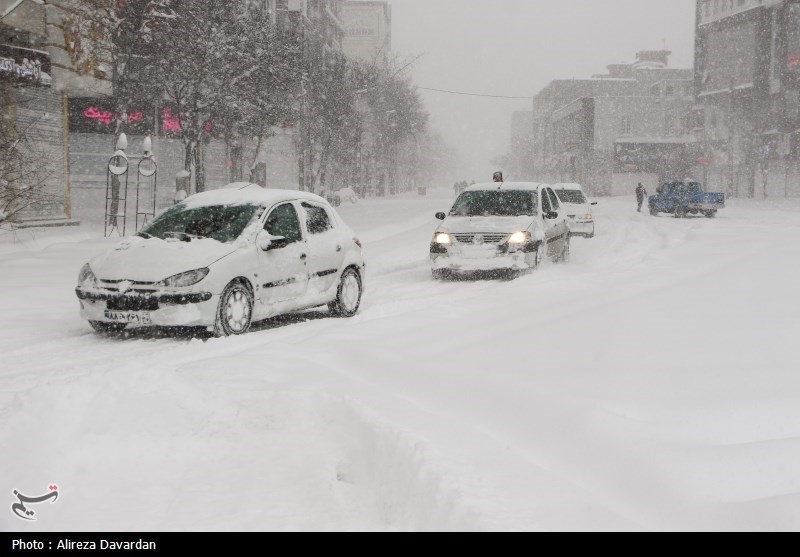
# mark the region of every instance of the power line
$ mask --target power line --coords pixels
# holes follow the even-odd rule
[[[437,89],[417,86],[416,88],[422,90],[451,94],[465,96],[488,98],[510,99],[521,100],[532,100],[535,98],[531,96],[514,96],[494,95],[473,93],[456,91]]]

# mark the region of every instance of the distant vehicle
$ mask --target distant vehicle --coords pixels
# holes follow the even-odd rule
[[[597,205],[597,203],[588,201],[580,184],[555,184],[553,189],[567,212],[567,216],[571,219],[571,236],[582,236],[588,238],[594,238],[595,234],[595,222],[593,212],[591,207]]]
[[[192,196],[167,211],[135,237],[127,239],[117,247],[91,260],[80,272],[76,292],[80,301],[82,317],[98,332],[118,332],[129,326],[167,326],[206,327],[217,336],[241,335],[249,331],[253,322],[294,311],[326,305],[334,315],[348,317],[357,314],[362,297],[365,266],[360,241],[322,197],[296,191],[266,190],[254,184],[234,184],[222,189]]]
[[[520,272],[536,269],[545,258],[560,262],[568,262],[570,251],[570,225],[564,209],[550,186],[534,183],[506,183],[475,184],[459,196],[449,214],[437,213],[436,218],[443,221],[432,239],[430,250],[433,277],[440,280],[461,272],[486,271],[505,271]]]
[[[358,203],[358,195],[352,188],[346,187],[340,189],[333,193],[329,201],[334,207],[341,206],[343,203],[348,202],[354,204]]]
[[[690,214],[702,214],[709,218],[714,218],[718,211],[725,208],[725,194],[705,192],[702,183],[694,181],[676,181],[663,184],[657,190],[657,194],[649,198],[650,215],[657,216],[661,213],[670,213],[679,218],[683,218]]]

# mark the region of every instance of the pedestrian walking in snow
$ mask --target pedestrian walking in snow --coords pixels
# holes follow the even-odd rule
[[[645,199],[649,197],[646,189],[642,183],[639,183],[635,191],[638,204],[638,212],[641,212]]]

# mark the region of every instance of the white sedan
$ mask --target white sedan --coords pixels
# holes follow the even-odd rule
[[[598,203],[589,201],[586,197],[580,184],[557,184],[552,187],[566,210],[571,221],[571,235],[592,238],[595,236],[595,221],[592,209]]]
[[[570,228],[566,215],[550,185],[535,183],[506,183],[475,184],[460,194],[449,214],[437,213],[436,218],[443,221],[434,235],[430,247],[430,253],[433,278],[440,279],[477,271],[503,271],[515,273],[533,270],[546,258],[560,263],[568,261],[570,253]]]
[[[334,315],[348,317],[355,315],[359,308],[364,287],[365,265],[360,241],[326,201],[315,195],[294,191],[267,190],[253,184],[232,184],[223,189],[192,196],[164,213],[142,232],[87,263],[80,272],[76,293],[80,301],[82,316],[99,332],[116,332],[128,326],[165,326],[206,327],[217,336],[239,335],[248,332],[252,323],[282,314],[327,305]]]

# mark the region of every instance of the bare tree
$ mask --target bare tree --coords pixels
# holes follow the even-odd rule
[[[139,82],[152,98],[161,98],[177,120],[171,132],[183,140],[185,155],[184,166],[187,171],[196,170],[196,187],[198,192],[205,191],[205,173],[203,163],[203,148],[212,135],[219,132],[211,122],[214,115],[227,114],[233,122],[242,116],[230,108],[240,99],[240,89],[261,63],[257,58],[248,36],[258,15],[237,5],[211,0],[194,0],[177,4],[174,11],[175,17],[165,22],[152,32],[151,43],[153,54],[141,70]]]
[[[329,172],[337,162],[347,158],[353,160],[361,130],[361,121],[357,108],[357,97],[358,83],[353,78],[354,65],[344,54],[326,49],[319,38],[313,36],[305,43],[302,99],[303,105],[300,132],[297,138],[304,168],[303,188],[311,192],[325,190]]]

